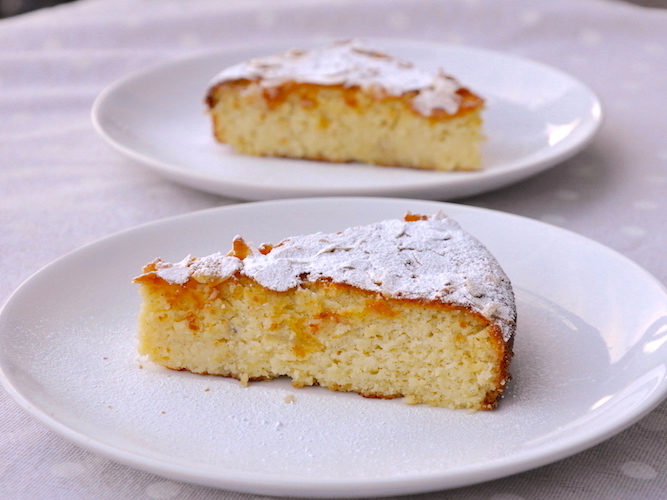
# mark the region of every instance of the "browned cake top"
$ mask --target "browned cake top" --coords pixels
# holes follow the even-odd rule
[[[457,222],[441,213],[428,217],[407,215],[405,220],[388,220],[369,225],[353,227],[337,233],[318,233],[288,238],[277,245],[254,248],[245,244],[239,236],[235,240],[235,249],[228,254],[218,253],[200,258],[187,257],[179,263],[154,262],[150,267],[156,275],[168,282],[182,284],[192,278],[228,278],[238,273],[248,276],[269,289],[283,291],[293,288],[304,282],[325,279],[396,298],[430,301],[467,307],[483,315],[500,326],[506,341],[512,337],[516,316],[514,298],[510,281],[496,260],[480,242],[462,229]]]
[[[431,116],[436,109],[451,115],[458,113],[463,94],[470,92],[463,88],[457,80],[441,71],[436,72],[426,71],[416,67],[411,63],[365,47],[355,40],[338,42],[323,48],[312,50],[293,50],[283,53],[249,60],[225,69],[215,77],[211,83],[211,88],[223,82],[243,80],[256,81],[264,88],[278,87],[288,82],[307,83],[322,85],[342,85],[346,87],[359,87],[375,94],[397,96],[412,93],[411,101],[413,109],[424,116]]]

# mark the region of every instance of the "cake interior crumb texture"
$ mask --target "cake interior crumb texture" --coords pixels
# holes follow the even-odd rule
[[[237,152],[252,155],[300,158],[334,162],[361,162],[386,166],[396,166],[445,171],[458,170],[476,170],[481,168],[482,120],[483,99],[461,85],[454,79],[440,73],[426,75],[407,63],[351,45],[338,44],[327,50],[291,53],[262,60],[249,61],[222,73],[211,85],[206,100],[216,139],[233,147]],[[308,64],[306,74],[299,74],[300,65],[285,65],[295,74],[286,73],[276,77],[268,70],[287,61],[330,56],[330,64]],[[357,74],[364,63],[375,65],[356,80],[349,74]],[[441,105],[434,96],[443,97]]]
[[[507,295],[504,327],[492,316],[503,308],[493,302],[488,317],[466,305],[414,298],[402,298],[321,277],[311,280],[304,278],[296,285],[280,291],[266,287],[236,267],[220,273],[193,271],[201,260],[191,257],[173,266],[157,260],[145,266],[143,274],[136,279],[143,299],[139,325],[139,352],[150,360],[171,369],[237,378],[243,383],[289,376],[295,387],[318,385],[334,390],[355,392],[371,398],[404,398],[407,403],[420,403],[451,408],[494,409],[509,379],[508,368],[512,352],[514,311],[513,295]],[[217,261],[239,264],[255,259],[261,262],[281,250],[281,245],[254,248],[237,238],[232,251]],[[326,242],[323,247],[324,255],[333,251]],[[279,257],[269,264],[278,267],[282,265]],[[479,287],[472,290],[479,295],[484,289]],[[500,285],[506,288],[510,284],[501,280]],[[184,269],[190,274],[178,276]]]

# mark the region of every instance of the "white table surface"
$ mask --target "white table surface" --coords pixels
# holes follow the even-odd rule
[[[96,239],[142,223],[199,209],[238,202],[170,183],[118,154],[100,139],[91,126],[90,111],[95,97],[111,82],[148,65],[232,44],[304,37],[353,36],[395,37],[463,44],[503,51],[550,64],[581,79],[602,98],[607,120],[593,143],[580,154],[551,170],[510,187],[456,202],[519,214],[575,231],[621,252],[667,284],[667,11],[607,0],[585,0],[484,2],[480,0],[422,1],[377,0],[349,1],[276,1],[82,0],[0,21],[0,300],[2,304],[25,279],[58,257]],[[0,499],[98,499],[136,498],[159,499],[247,499],[260,497],[185,484],[119,465],[76,447],[37,423],[0,390]],[[419,495],[423,499],[667,498],[667,408],[664,404],[636,424],[607,441],[571,458],[508,478],[456,490]]]

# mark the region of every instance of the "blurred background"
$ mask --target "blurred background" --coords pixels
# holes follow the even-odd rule
[[[0,18],[12,16],[32,11],[41,8],[54,6],[58,4],[71,2],[75,0],[0,0]],[[648,7],[658,7],[667,8],[667,0],[623,0],[632,3]]]

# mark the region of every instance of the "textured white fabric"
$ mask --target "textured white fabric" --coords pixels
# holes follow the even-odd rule
[[[151,64],[231,44],[312,36],[386,36],[460,43],[500,50],[545,62],[582,79],[600,95],[606,108],[606,122],[593,144],[576,157],[543,174],[510,187],[459,202],[515,213],[562,226],[598,241],[630,257],[666,284],[667,278],[667,12],[608,0],[507,0],[502,2],[398,0],[324,1],[84,0],[0,21],[0,304],[30,275],[67,252],[103,236],[162,217],[234,202],[168,182],[111,150],[93,131],[89,114],[95,96],[112,81]],[[175,482],[119,465],[75,447],[34,421],[0,390],[0,499],[101,499],[134,498],[161,499],[237,499],[254,497]],[[659,498],[667,496],[667,408],[664,404],[640,422],[606,442],[573,457],[517,476],[457,490],[419,496],[423,499]]]

